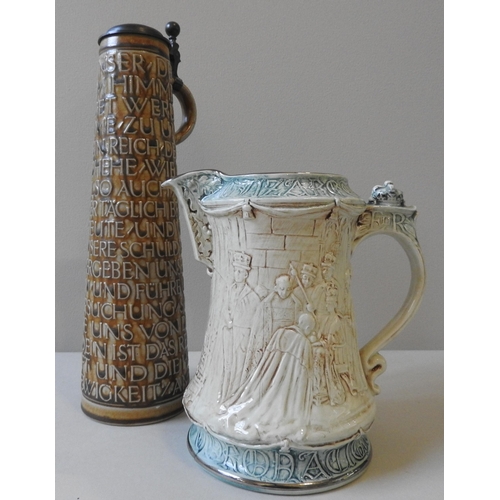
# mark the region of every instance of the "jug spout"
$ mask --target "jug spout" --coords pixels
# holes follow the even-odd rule
[[[189,172],[165,181],[162,185],[163,188],[170,188],[174,189],[180,203],[183,212],[187,220],[196,259],[207,265],[209,274],[211,274],[213,267],[212,254],[213,250],[212,245],[212,232],[210,224],[201,202],[203,198],[217,189],[221,183],[221,173],[216,171],[208,170],[203,171]]]

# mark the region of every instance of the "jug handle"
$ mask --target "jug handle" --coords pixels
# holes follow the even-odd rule
[[[179,129],[175,133],[175,143],[179,144],[189,137],[193,130],[196,123],[197,113],[196,103],[192,94],[188,87],[184,83],[180,88],[176,89],[174,88],[173,92],[180,104],[182,113],[182,121]]]
[[[363,239],[376,234],[387,234],[393,237],[400,243],[409,259],[411,270],[411,280],[409,290],[403,305],[386,326],[361,348],[360,355],[362,365],[368,385],[373,394],[378,394],[380,390],[379,386],[374,383],[375,378],[384,372],[386,367],[386,360],[377,352],[399,334],[402,329],[414,315],[420,304],[425,285],[425,268],[421,249],[416,236],[415,221],[417,213],[415,207],[405,207],[401,192],[394,189],[392,184],[388,180],[384,186],[376,186],[372,193],[372,198],[363,213],[358,217],[356,232],[353,244],[353,250]],[[400,194],[396,199],[380,193],[390,183],[392,190]]]

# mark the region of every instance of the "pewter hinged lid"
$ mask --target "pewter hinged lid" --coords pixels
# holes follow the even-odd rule
[[[99,37],[98,42],[100,44],[102,40],[106,38],[111,36],[128,35],[142,35],[152,37],[160,40],[164,42],[168,43],[168,39],[162,35],[162,33],[155,29],[145,25],[137,24],[121,24],[111,28],[104,34]]]

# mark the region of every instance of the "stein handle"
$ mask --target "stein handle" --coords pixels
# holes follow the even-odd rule
[[[174,140],[176,144],[179,144],[189,137],[196,123],[197,113],[196,104],[193,95],[189,89],[178,76],[178,66],[181,60],[177,38],[180,33],[180,26],[175,22],[168,22],[164,28],[169,39],[170,49],[170,59],[172,70],[173,85],[172,83],[173,93],[180,103],[182,114],[182,121],[179,130],[175,132]]]
[[[189,137],[193,130],[196,122],[197,114],[196,104],[193,96],[188,87],[183,83],[179,90],[174,88],[173,92],[180,104],[182,113],[182,122],[180,128],[175,133],[175,143],[179,144]]]
[[[422,253],[417,239],[415,225],[415,218],[417,214],[415,207],[405,207],[401,192],[396,190],[391,182],[387,181],[384,186],[376,186],[372,193],[372,198],[365,210],[358,219],[353,248],[366,238],[375,234],[387,234],[393,237],[400,243],[409,259],[411,270],[411,279],[409,291],[403,304],[397,313],[379,333],[361,348],[360,355],[362,365],[368,385],[373,394],[378,394],[380,390],[379,386],[374,383],[375,378],[385,371],[387,361],[377,352],[397,335],[415,314],[421,301],[425,285],[425,268]]]

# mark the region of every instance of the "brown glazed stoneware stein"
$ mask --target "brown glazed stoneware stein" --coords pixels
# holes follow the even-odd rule
[[[125,24],[113,27],[100,37],[96,124],[91,200],[81,386],[83,412],[93,418],[109,424],[146,424],[169,418],[182,410],[181,398],[188,382],[188,373],[182,267],[177,199],[173,193],[160,188],[161,184],[176,174],[176,146],[190,135],[196,122],[196,106],[192,94],[176,73],[180,59],[176,38],[181,30],[176,23],[168,23],[166,29],[169,39],[151,27],[135,24]],[[179,100],[183,116],[179,131],[174,130],[173,95]]]

